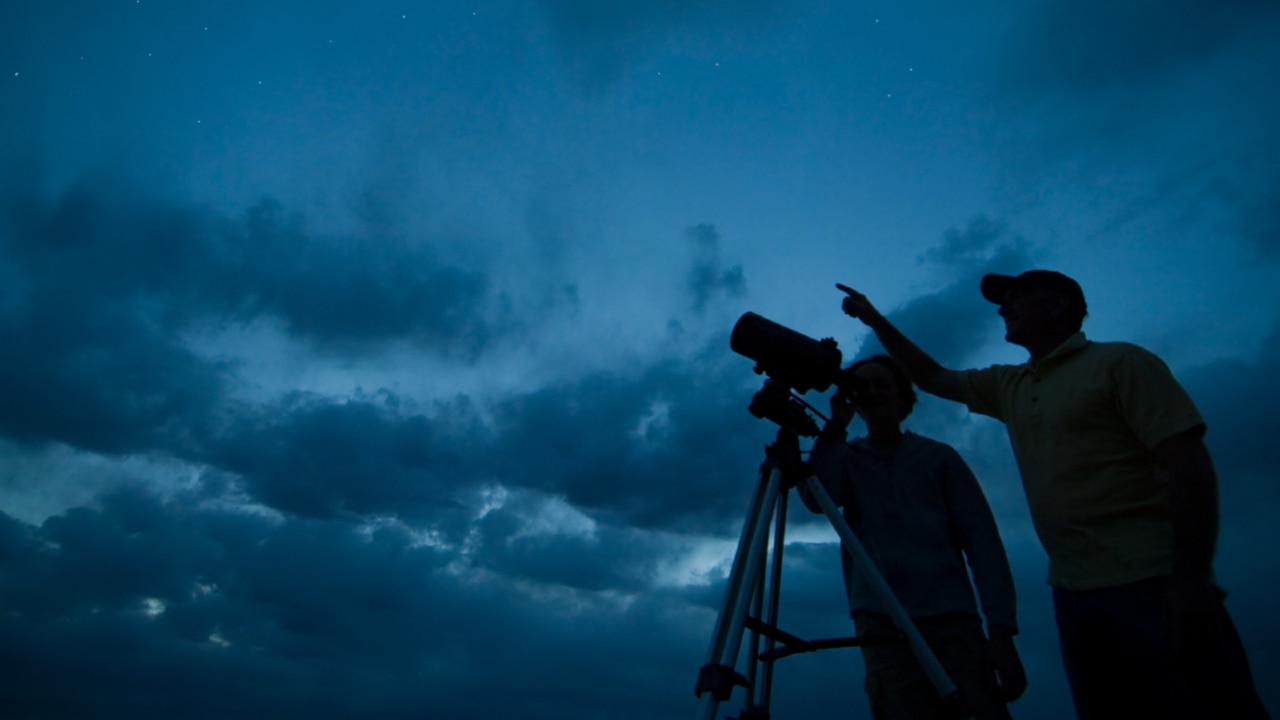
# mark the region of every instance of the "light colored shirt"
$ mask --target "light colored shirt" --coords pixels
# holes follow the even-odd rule
[[[1167,476],[1150,449],[1178,433],[1205,427],[1197,408],[1165,364],[1153,354],[1130,343],[1095,343],[1079,332],[1039,362],[1016,366],[999,366],[959,373],[964,399],[971,411],[1005,421],[1036,529],[1049,558],[1049,584],[1071,590],[1107,587],[1171,573],[1173,544]]]
[[[843,506],[845,518],[897,599],[910,616],[920,618],[958,611],[979,615],[973,589],[976,584],[986,622],[1016,628],[1016,604],[1012,574],[991,510],[973,474],[958,453],[950,446],[907,432],[895,452],[885,454],[863,438],[852,443],[824,436],[815,445],[809,464],[837,505]],[[850,609],[887,613],[846,553],[842,552],[843,568]],[[812,511],[821,510],[802,484],[800,497]]]

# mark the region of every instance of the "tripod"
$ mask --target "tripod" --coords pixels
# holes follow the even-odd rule
[[[806,641],[777,629],[786,514],[790,488],[801,482],[818,502],[842,541],[843,547],[899,630],[954,718],[969,716],[958,691],[904,609],[897,600],[819,480],[800,463],[797,437],[784,428],[765,453],[772,461],[762,467],[727,582],[725,595],[712,637],[707,663],[701,668],[695,692],[700,699],[701,720],[716,720],[719,703],[730,699],[734,686],[742,686],[749,692],[742,714],[735,720],[768,720],[774,662],[782,657],[816,650],[867,644],[864,638]],[[752,653],[745,676],[734,669],[745,631],[750,629]],[[763,580],[768,532],[772,523],[775,533],[766,607]],[[765,637],[765,650],[760,653],[760,636]],[[750,603],[755,616],[747,615]]]

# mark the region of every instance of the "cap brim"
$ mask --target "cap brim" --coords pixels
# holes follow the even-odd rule
[[[988,301],[998,305],[1003,304],[1005,297],[1017,279],[1012,276],[997,274],[987,274],[982,279],[980,285],[981,294]]]

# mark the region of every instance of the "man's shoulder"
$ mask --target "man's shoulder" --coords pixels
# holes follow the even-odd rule
[[[1108,366],[1126,362],[1153,363],[1161,365],[1165,365],[1164,361],[1155,353],[1140,345],[1125,341],[1090,341],[1080,355],[1093,361]]]
[[[1135,353],[1140,354],[1154,356],[1155,354],[1149,350],[1135,343],[1124,341],[1102,341],[1090,340],[1088,344],[1084,349],[1092,353],[1112,355],[1122,355]]]

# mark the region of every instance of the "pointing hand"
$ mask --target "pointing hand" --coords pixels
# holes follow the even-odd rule
[[[859,319],[864,322],[878,314],[866,296],[844,284],[836,283],[837,288],[847,295],[842,301],[842,311],[851,317]]]

